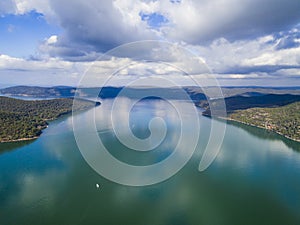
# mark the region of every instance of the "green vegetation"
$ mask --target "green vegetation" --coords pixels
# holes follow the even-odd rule
[[[259,95],[259,93],[250,93],[249,96],[234,96],[226,98],[224,100],[226,106],[226,110],[228,114],[227,119],[270,130],[282,135],[293,140],[300,141],[300,95],[280,94],[273,94]],[[211,116],[210,107],[208,101],[203,100],[195,104],[205,110],[201,113],[205,116]],[[215,109],[218,109],[218,105],[223,101],[219,99],[211,100],[210,104],[214,104]],[[221,113],[222,111],[215,110],[214,115],[221,117],[225,117]]]
[[[210,101],[210,103],[207,102],[209,101],[203,100],[201,101],[197,104],[196,105],[201,107],[205,109],[205,110],[202,115],[209,116],[211,115],[209,104],[214,104],[215,109],[222,106],[222,101],[224,101],[226,106],[226,109],[227,113],[232,113],[238,110],[242,110],[250,108],[259,107],[268,107],[266,108],[277,107],[287,105],[296,102],[300,101],[300,95],[294,95],[286,94],[282,95],[272,94],[268,94],[266,95],[260,95],[262,96],[257,95],[248,97],[242,96],[236,96],[230,97],[223,99],[214,99]],[[219,111],[214,111],[215,115],[218,115]]]
[[[244,110],[237,110],[230,114],[229,113],[229,118],[233,120],[247,124],[264,128],[273,131],[291,139],[298,141],[300,141],[300,102],[296,102],[285,106],[270,108],[251,108]]]
[[[32,139],[37,137],[41,134],[42,130],[47,127],[47,121],[55,119],[64,114],[70,113],[72,111],[73,99],[63,99],[43,100],[27,101],[4,97],[0,97],[0,142],[6,142],[20,140]],[[81,100],[83,101],[77,101],[75,110],[83,110],[95,106],[94,102]]]

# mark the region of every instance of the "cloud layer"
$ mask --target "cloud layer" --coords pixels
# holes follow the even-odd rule
[[[18,14],[25,14],[33,10],[43,14],[48,22],[58,24],[63,30],[62,34],[50,36],[40,43],[34,60],[16,59],[16,63],[12,65],[5,55],[0,58],[0,74],[6,71],[12,71],[11,66],[16,67],[21,70],[42,70],[41,66],[36,60],[43,62],[48,71],[53,71],[57,68],[50,67],[51,63],[56,62],[66,70],[73,70],[74,66],[82,68],[99,57],[108,50],[129,42],[145,40],[164,40],[179,43],[199,55],[222,81],[235,80],[238,84],[242,80],[262,80],[289,79],[288,83],[292,83],[300,77],[300,0],[247,0],[243,1],[233,0],[222,1],[218,0],[207,0],[201,1],[191,0],[163,1],[141,0],[116,1],[96,0],[74,0],[70,1],[50,0],[41,1],[37,0],[9,0],[0,2],[0,14],[4,16],[9,13]],[[136,58],[125,53],[121,57]],[[142,49],[137,49],[136,54],[142,54]],[[24,67],[18,65],[25,61]]]

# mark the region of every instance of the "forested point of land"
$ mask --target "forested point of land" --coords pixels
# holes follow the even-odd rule
[[[229,118],[236,121],[255,126],[260,127],[273,131],[291,139],[298,141],[300,141],[300,102],[296,102],[294,103],[279,107],[265,108],[252,108],[244,110],[237,110],[230,114],[229,113]]]
[[[69,98],[48,100],[36,100],[28,101],[5,97],[0,97],[0,142],[7,142],[21,140],[32,139],[37,137],[42,133],[42,129],[46,128],[48,124],[47,121],[55,119],[62,115],[72,112],[73,99]],[[87,101],[84,100],[80,101],[77,100],[75,110],[82,110],[90,108],[95,106],[95,102]]]

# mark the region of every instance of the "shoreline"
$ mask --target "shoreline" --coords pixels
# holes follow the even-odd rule
[[[49,125],[48,124],[39,131],[41,131],[39,135],[33,137],[27,138],[23,138],[11,140],[4,141],[2,140],[1,139],[0,144],[5,143],[13,143],[25,141],[29,141],[38,139],[42,134],[44,129],[48,128]],[[60,117],[62,116],[60,116],[56,118],[51,120],[47,120],[48,123],[48,121],[50,122],[55,120],[59,118]]]
[[[236,120],[229,117],[225,117],[227,118],[220,118],[220,119],[228,121],[231,121],[243,124],[249,126],[262,129],[270,132],[273,132],[279,135],[292,141],[294,141],[298,143],[300,143],[300,140],[296,139],[294,139],[283,134],[279,132],[272,130],[266,128],[261,126],[251,124]]]
[[[35,140],[39,138],[41,136],[34,136],[36,137],[26,138],[22,138],[13,140],[1,141],[0,140],[0,144],[5,143],[12,143],[26,141]]]
[[[75,112],[81,112],[89,109],[93,107],[96,107],[102,104],[100,103],[102,102],[83,99],[78,99],[78,101],[83,102],[85,103],[83,105],[83,103],[76,108],[74,109],[72,104],[70,108],[64,109],[66,111],[62,111],[57,115],[47,115],[52,117],[47,118],[43,118],[41,119],[45,122],[43,123],[39,123],[37,128],[39,128],[37,132],[31,134],[35,136],[29,137],[25,137],[28,135],[19,135],[24,137],[22,137],[17,139],[13,139],[14,134],[6,136],[4,134],[0,139],[0,144],[3,143],[12,143],[26,141],[35,140],[39,138],[42,134],[44,129],[46,129],[49,125],[48,123],[56,120],[65,116],[68,116]],[[73,98],[65,98],[64,97],[64,101],[68,101]],[[18,101],[26,102],[25,100],[15,99],[13,100]],[[9,97],[8,97],[4,95],[5,99],[14,99]],[[58,100],[63,99],[63,98],[56,98],[52,100]],[[52,101],[50,100],[42,100],[45,101]],[[15,129],[16,132],[19,129]],[[40,100],[36,100],[37,102]]]

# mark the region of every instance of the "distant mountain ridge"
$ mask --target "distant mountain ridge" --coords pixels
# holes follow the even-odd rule
[[[14,87],[3,88],[5,89],[0,89],[0,94],[8,96],[20,96],[27,97],[48,98],[54,98],[56,97],[61,98],[66,98],[73,97],[76,90],[76,88],[67,86],[44,87],[34,86],[12,86]]]
[[[118,96],[122,96],[135,99],[141,96],[145,95],[147,99],[157,99],[157,96],[163,96],[167,99],[184,99],[187,97],[182,94],[182,90],[177,88],[138,88],[126,88],[126,92],[122,93],[123,87],[84,88],[79,88],[64,86],[47,87],[27,86],[16,86],[14,87],[0,89],[0,94],[6,96],[24,97],[41,98],[67,98],[74,97],[76,90],[80,97],[85,98],[93,97],[97,96],[102,99],[113,98]],[[197,101],[207,99],[203,93],[191,91],[187,88],[185,88],[186,93],[189,95],[192,100]]]
[[[300,95],[280,94],[281,95],[275,94],[268,94],[264,95],[259,95],[247,97],[245,96],[235,96],[227,98],[225,98],[225,102],[227,110],[228,111],[232,111],[242,109],[246,109],[256,107],[271,107],[282,106],[299,101],[300,101]]]
[[[265,94],[265,95],[243,96],[241,95],[229,97],[224,99],[225,104],[227,113],[231,113],[237,110],[243,110],[251,108],[260,107],[264,108],[265,107],[276,107],[283,106],[296,102],[300,101],[300,95],[280,94]],[[208,101],[204,100],[205,101],[200,101],[199,106],[205,109],[203,113],[203,115],[211,116],[209,115],[211,114]],[[213,99],[215,100],[211,100],[211,104],[220,105],[221,105],[221,103],[222,99]]]
[[[170,99],[181,99],[179,90],[175,87],[173,88],[165,88],[167,89],[153,87],[149,88],[127,88],[126,95],[120,94],[123,87],[102,87],[104,88],[96,87],[91,88],[80,88],[79,92],[81,97],[93,97],[97,96],[103,99],[108,98],[114,98],[119,95],[124,96],[131,98],[135,98],[141,94],[145,93],[149,95],[158,96],[162,94]],[[76,87],[66,86],[43,87],[35,86],[14,86],[11,87],[0,89],[0,95],[9,96],[23,97],[42,98],[65,98],[74,97],[76,91]],[[285,94],[300,95],[300,87],[264,87],[222,87],[222,91],[225,98],[236,96],[252,97],[265,95],[270,94],[278,94],[282,95]],[[199,87],[187,86],[183,88],[193,101],[197,101],[206,99],[203,90]],[[219,87],[206,87],[205,89],[212,93],[219,93]]]

